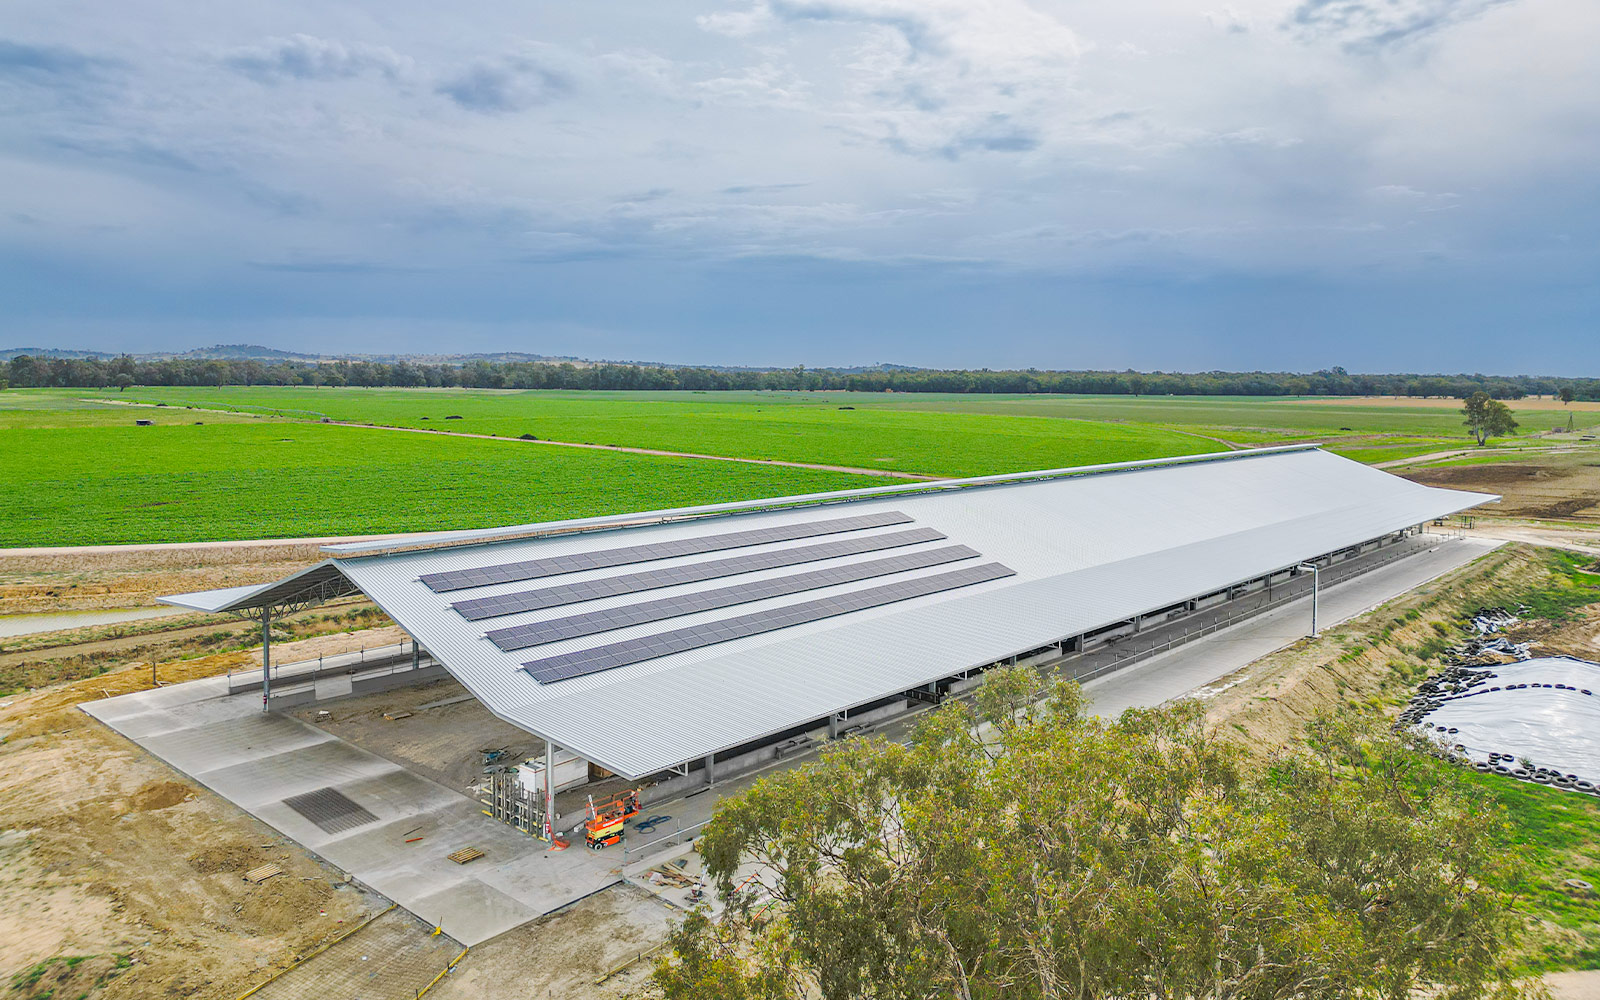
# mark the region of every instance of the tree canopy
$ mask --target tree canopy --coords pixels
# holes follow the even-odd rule
[[[1110,395],[1351,396],[1467,397],[1479,391],[1503,400],[1558,392],[1558,381],[1540,376],[1393,374],[1352,374],[1338,367],[1311,372],[1178,372],[914,369],[706,368],[639,364],[472,360],[462,363],[397,360],[270,361],[230,358],[110,358],[46,357],[20,353],[5,362],[0,372],[14,387],[103,388],[120,385],[122,375],[143,386],[218,386],[222,385],[452,387],[508,389],[649,390],[825,390],[964,393],[1056,393]],[[1573,387],[1577,398],[1600,399],[1600,379],[1579,379],[1562,382]]]
[[[1474,436],[1479,446],[1484,446],[1489,438],[1514,434],[1518,425],[1508,406],[1483,392],[1477,392],[1467,398],[1461,412],[1464,418],[1464,424]]]
[[[1458,771],[1385,729],[1327,720],[1313,724],[1301,744],[1262,762],[1206,728],[1197,704],[1126,713],[1113,723],[1086,716],[1077,686],[1061,685],[1045,703],[1032,700],[1038,677],[1019,669],[995,674],[974,705],[948,704],[926,716],[910,744],[855,739],[826,752],[818,763],[770,777],[720,804],[699,848],[727,908],[719,918],[695,913],[675,932],[673,954],[657,965],[656,980],[668,998],[965,998],[1306,998],[1511,997],[1523,995],[1505,962],[1515,928],[1507,897],[1515,863],[1500,851],[1504,819],[1475,800]],[[753,871],[769,892],[735,888]]]

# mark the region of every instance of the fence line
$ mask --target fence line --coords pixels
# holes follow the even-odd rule
[[[684,828],[675,821],[676,828],[673,833],[637,846],[630,846],[624,839],[623,848],[623,867],[625,876],[627,866],[635,860],[637,856],[661,845],[680,844],[684,842],[681,838],[687,833],[692,841],[694,834],[709,823],[711,819],[707,819]],[[635,859],[630,859],[631,854]]]
[[[361,673],[370,677],[391,675],[439,665],[439,661],[423,650],[419,649],[414,640],[386,646],[374,647],[374,654],[393,649],[380,658],[376,655],[371,668],[367,666],[365,645],[353,653],[340,653],[287,663],[273,663],[270,674],[274,690],[292,690],[326,677]],[[228,674],[229,694],[260,689],[262,673],[257,669]],[[344,661],[353,655],[356,659],[352,662]],[[329,659],[346,662],[325,663]]]

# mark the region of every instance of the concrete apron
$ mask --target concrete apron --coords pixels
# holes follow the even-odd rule
[[[83,704],[84,711],[183,773],[467,946],[475,945],[621,881],[619,852],[590,852],[579,842],[565,851],[547,852],[543,843],[485,815],[476,801],[295,718],[261,712],[259,692],[227,695],[227,679],[220,676]],[[318,824],[285,803],[285,798],[331,788],[368,813]],[[449,861],[445,855],[472,846],[486,855],[463,866]]]

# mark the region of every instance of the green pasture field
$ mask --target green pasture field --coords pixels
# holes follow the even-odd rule
[[[253,387],[12,390],[0,393],[0,469],[10,487],[0,499],[0,546],[311,536],[487,526],[559,517],[886,483],[883,478],[692,459],[618,454],[465,436],[523,437],[949,476],[974,475],[1218,451],[1233,445],[1318,440],[1359,461],[1379,462],[1469,446],[1454,409],[1364,406],[1267,398],[1058,396],[770,392],[603,392]],[[322,420],[453,432],[459,436],[411,434],[326,423]],[[1536,430],[1556,416],[1544,411],[1522,416]]]
[[[225,387],[130,390],[118,398],[226,408],[303,419],[331,419],[582,442],[947,475],[969,475],[1299,441],[1325,441],[1332,451],[1363,461],[1380,462],[1466,446],[1470,442],[1454,406],[1371,406],[1324,399],[1300,400],[1277,397],[1185,397],[765,392],[611,392]],[[1564,420],[1563,413],[1512,406],[1525,432],[1545,430]],[[1579,423],[1600,422],[1597,412],[1578,412]]]
[[[945,476],[965,476],[1151,458],[1225,450],[1225,446],[1202,436],[1144,423],[979,413],[910,411],[874,406],[883,394],[733,393],[647,393],[321,388],[228,387],[213,389],[128,390],[127,400],[234,409],[292,419],[327,419],[511,437],[528,434],[554,441],[627,446],[730,457],[771,459]]]
[[[1540,924],[1525,948],[1528,971],[1600,968],[1600,897],[1569,892],[1561,885],[1568,877],[1600,882],[1600,863],[1594,855],[1596,831],[1600,829],[1600,801],[1576,792],[1517,781],[1496,775],[1469,774],[1466,779],[1481,787],[1484,796],[1505,808],[1516,850],[1528,865],[1524,879],[1516,888],[1518,909]]]
[[[0,450],[0,547],[11,547],[323,536],[507,525],[553,519],[885,484],[880,478],[771,466],[658,457],[280,421],[207,422],[135,427],[129,418],[119,425],[16,427],[14,411]]]

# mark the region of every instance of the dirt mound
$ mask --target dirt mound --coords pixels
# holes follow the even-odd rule
[[[195,871],[202,874],[213,874],[221,872],[242,874],[247,870],[267,862],[268,858],[263,851],[238,844],[227,844],[207,847],[189,856],[187,861]]]
[[[1517,463],[1489,463],[1483,464],[1418,470],[1407,477],[1418,481],[1427,480],[1431,485],[1450,486],[1473,484],[1501,484],[1563,479],[1575,474],[1568,468]]]
[[[139,789],[130,799],[131,808],[135,811],[145,812],[163,809],[188,801],[193,795],[192,788],[179,782],[167,781],[149,783]]]

